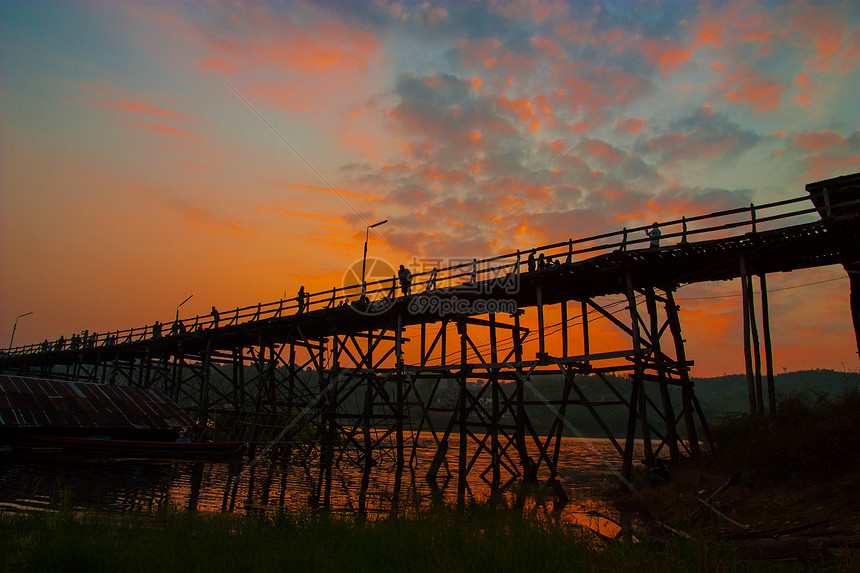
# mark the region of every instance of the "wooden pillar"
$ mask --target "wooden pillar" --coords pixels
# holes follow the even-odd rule
[[[638,407],[639,424],[642,432],[644,454],[646,463],[650,465],[653,460],[653,452],[647,418],[647,404],[644,385],[644,358],[642,350],[640,328],[640,319],[637,308],[637,304],[633,287],[633,276],[628,270],[626,276],[627,285],[626,292],[631,320],[632,339],[634,356],[634,364],[633,387],[631,394],[630,409],[634,411]],[[631,464],[628,470],[632,468],[632,441],[631,433],[634,428],[629,427],[632,418],[635,424],[635,414],[628,419],[628,442],[625,447],[625,459],[623,463]]]
[[[460,370],[458,378],[460,398],[458,402],[459,408],[459,441],[458,464],[458,497],[462,500],[465,495],[467,487],[467,422],[468,411],[467,402],[467,377],[468,373],[467,358],[467,324],[464,316],[458,316],[458,328],[461,346],[460,357]]]
[[[491,439],[491,454],[492,474],[491,491],[494,492],[498,491],[500,484],[500,448],[498,432],[498,426],[500,414],[498,371],[496,367],[490,373],[489,380],[491,387],[491,423],[490,427]],[[490,343],[491,361],[494,365],[498,362],[497,339],[495,317],[494,313],[489,313],[490,331]]]
[[[538,359],[541,361],[545,360],[545,341],[544,320],[542,298],[541,285],[536,285],[536,299],[538,323],[539,354]]]
[[[760,417],[764,415],[764,403],[762,383],[761,358],[761,353],[755,309],[755,303],[752,276],[747,276],[747,287],[749,294],[749,302],[750,324],[751,328],[750,332],[751,336],[753,355],[757,413]]]
[[[743,322],[743,332],[744,352],[749,411],[750,415],[755,415],[758,410],[756,400],[752,362],[752,355],[750,339],[751,337],[751,331],[749,306],[751,297],[748,288],[747,271],[743,255],[740,260]]]
[[[374,395],[375,391],[374,384],[374,376],[370,375],[365,377],[365,382],[364,405],[362,413],[361,421],[363,437],[364,463],[359,494],[359,511],[361,515],[366,515],[366,496],[369,485],[369,481],[371,470],[375,462],[373,459],[373,439],[371,429],[371,421],[373,410]],[[333,339],[337,340],[336,335]]]
[[[404,379],[402,345],[402,315],[398,313],[396,322],[395,341],[396,381],[396,403],[395,410],[396,418],[395,422],[396,446],[397,451],[396,455],[395,492],[399,491],[403,472],[404,463],[404,450],[405,446],[404,439]]]
[[[213,348],[212,338],[209,338],[201,362],[201,386],[199,412],[201,430],[204,437],[207,426],[209,417],[209,392],[211,355]]]
[[[667,373],[667,368],[661,351],[659,318],[657,314],[656,295],[653,288],[646,290],[646,305],[650,320],[650,333],[653,355],[658,371],[658,384],[662,402],[665,425],[665,440],[670,453],[670,459],[676,459],[679,455],[674,410],[668,388]]]
[[[772,415],[776,410],[775,382],[774,379],[772,346],[769,319],[769,308],[767,290],[766,276],[763,272],[760,276],[761,299],[762,307],[762,326],[765,349],[765,355],[768,401],[768,410]]]
[[[627,275],[627,293],[633,333],[634,361],[634,382],[639,385],[638,402],[638,411],[640,427],[642,432],[643,446],[646,463],[652,463],[653,457],[650,430],[648,424],[646,391],[644,383],[645,356],[642,347],[642,340],[640,326],[640,317],[633,287],[632,275],[628,270]]]
[[[588,322],[588,306],[586,300],[581,300],[581,308],[583,339],[583,353],[585,356],[585,364],[590,366],[590,348]]]
[[[568,324],[567,301],[565,300],[560,303],[561,316],[562,338],[562,357],[568,357],[568,332],[567,328]]]
[[[687,435],[688,446],[693,456],[697,457],[700,452],[694,414],[694,393],[693,384],[689,377],[689,373],[684,345],[678,312],[679,308],[675,302],[672,291],[666,291],[667,301],[665,305],[669,326],[675,345],[675,353],[679,368],[679,374],[681,385],[681,396],[683,416]]]
[[[849,277],[850,293],[849,297],[850,305],[850,310],[852,317],[852,321],[854,328],[858,355],[860,355],[860,262],[854,262],[856,263],[843,265]]]
[[[526,416],[524,390],[524,372],[522,366],[523,353],[520,326],[520,315],[518,311],[514,316],[514,329],[512,333],[514,345],[514,355],[516,376],[515,383],[516,424],[515,435],[515,446],[518,453],[520,464],[523,469],[525,479],[531,479],[531,467],[527,450],[525,433],[526,429],[525,420]]]

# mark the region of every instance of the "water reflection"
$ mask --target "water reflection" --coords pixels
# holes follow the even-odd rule
[[[227,511],[247,513],[305,509],[319,506],[322,488],[319,467],[311,465],[290,465],[281,460],[264,460],[238,477],[244,466],[233,462],[218,461],[204,462],[160,460],[88,458],[84,456],[30,455],[25,456],[6,454],[0,460],[0,510],[43,510],[64,507],[76,509],[91,508],[113,511],[152,510],[166,504],[183,509],[208,512]],[[610,511],[593,496],[594,486],[618,481],[613,473],[622,462],[609,440],[564,438],[558,476],[572,502],[562,507],[549,486],[512,480],[490,502],[534,513],[558,523],[579,523],[612,535],[617,527],[588,513]],[[398,489],[391,464],[380,463],[368,474],[369,486],[365,501],[359,498],[363,476],[360,467],[342,467],[333,469],[329,499],[331,512],[355,513],[364,503],[370,516],[419,511],[436,505],[458,503],[456,462],[449,459],[448,470],[443,470],[432,484],[423,479],[426,469],[414,473],[406,469]],[[465,502],[490,500],[490,483],[475,472],[469,475]],[[428,468],[435,450],[432,438],[422,438],[417,449],[417,468]],[[452,435],[449,452],[457,452],[457,437]]]

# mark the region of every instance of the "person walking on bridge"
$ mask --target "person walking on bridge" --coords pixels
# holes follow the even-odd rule
[[[412,276],[411,272],[407,269],[401,264],[398,272],[398,276],[401,288],[402,293],[405,297],[411,293],[411,288]]]
[[[650,229],[645,230],[646,235],[650,238],[650,248],[659,248],[660,239],[662,234],[659,228],[659,224],[655,221]]]
[[[210,314],[212,318],[212,328],[214,329],[219,327],[220,317],[219,313],[216,308],[212,305]]]
[[[297,294],[297,303],[298,305],[297,314],[300,314],[304,312],[306,305],[306,296],[303,284],[299,290]]]

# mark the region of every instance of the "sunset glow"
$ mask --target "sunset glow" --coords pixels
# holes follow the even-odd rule
[[[105,332],[172,319],[180,302],[183,317],[292,297],[302,284],[310,293],[342,286],[345,270],[361,259],[367,224],[387,219],[389,223],[369,233],[369,254],[397,265],[425,259],[469,260],[660,221],[801,196],[808,182],[860,171],[860,4],[853,2],[662,1],[360,2],[32,2],[8,0],[0,3],[0,270],[0,330],[5,348],[18,314],[15,344],[34,343],[85,330]],[[768,276],[776,371],[816,368],[859,369],[848,303],[848,280],[841,266]],[[684,286],[676,295],[695,377],[744,371],[739,283],[735,281]],[[617,336],[605,326],[594,326],[595,339]]]

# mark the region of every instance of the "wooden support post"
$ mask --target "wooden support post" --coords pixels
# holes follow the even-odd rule
[[[860,262],[854,262],[856,263],[843,265],[849,277],[849,284],[850,292],[849,296],[850,308],[858,353],[860,356]]]
[[[589,357],[590,353],[589,346],[590,348],[588,322],[588,306],[586,300],[581,300],[581,308],[583,339],[583,353],[586,358],[585,361],[586,365],[590,365],[590,359]]]
[[[740,257],[740,264],[742,299],[744,352],[749,410],[750,415],[756,415],[758,410],[756,400],[753,370],[752,363],[752,355],[750,339],[750,332],[751,328],[750,321],[749,303],[750,295],[748,287],[746,264],[743,256]]]
[[[395,493],[399,492],[400,488],[404,465],[405,461],[404,452],[405,445],[404,440],[404,378],[402,344],[402,315],[398,313],[397,318],[395,335],[396,387],[396,406],[395,404],[396,424],[395,430],[396,440],[396,463],[395,482],[394,489]]]
[[[497,369],[493,369],[489,377],[489,381],[491,385],[491,422],[490,426],[491,440],[491,455],[492,473],[491,492],[497,492],[500,485],[500,450],[498,430],[498,425],[500,416],[499,389],[499,385],[497,373]],[[490,342],[491,362],[494,364],[498,363],[497,340],[495,313],[489,314],[490,330]]]
[[[544,319],[541,286],[539,283],[536,287],[536,299],[538,323],[538,328],[539,350],[538,360],[544,361],[546,356],[545,349],[545,342]]]
[[[762,383],[761,358],[761,353],[755,309],[755,303],[752,276],[747,276],[747,286],[749,293],[749,305],[752,347],[753,351],[754,367],[755,384],[757,407],[757,413],[760,417],[764,415],[764,403]]]
[[[363,435],[364,456],[360,489],[359,494],[359,511],[361,515],[366,515],[366,495],[369,485],[370,474],[372,467],[375,463],[373,459],[373,439],[371,431],[371,421],[373,410],[375,388],[374,387],[374,375],[364,377],[364,405],[361,420]]]
[[[467,403],[467,381],[468,371],[467,348],[467,324],[464,316],[458,316],[458,328],[460,339],[460,368],[458,379],[460,397],[458,402],[459,408],[459,441],[458,464],[458,496],[462,502],[465,495],[467,487],[467,442],[468,438],[467,425],[468,408]]]
[[[678,313],[679,308],[676,304],[672,291],[666,291],[666,301],[665,306],[670,329],[675,345],[675,353],[679,368],[679,373],[681,385],[681,396],[683,416],[687,435],[688,446],[693,457],[697,457],[700,451],[697,434],[694,415],[694,395],[693,384],[689,377],[685,350]]]
[[[567,300],[560,302],[561,317],[562,339],[562,357],[568,357],[568,331]]]
[[[213,343],[211,338],[209,338],[201,361],[201,388],[199,410],[199,422],[201,430],[203,436],[205,436],[209,418],[209,397],[210,375],[211,356]]]
[[[440,342],[441,348],[440,357],[440,364],[443,368],[446,364],[447,347],[446,343],[447,327],[448,321],[443,319],[440,328],[442,329]]]
[[[556,423],[556,431],[553,455],[550,467],[550,472],[549,481],[553,482],[557,477],[561,443],[565,424],[566,414],[566,410],[570,396],[570,392],[575,381],[574,376],[569,367],[564,368],[564,381],[561,404],[559,405]]]
[[[641,319],[638,313],[637,304],[633,287],[633,278],[631,272],[627,271],[626,275],[628,304],[631,320],[632,339],[634,355],[634,366],[633,385],[639,389],[633,392],[637,394],[639,423],[642,432],[643,446],[646,463],[650,465],[653,461],[653,452],[649,428],[647,420],[647,403],[644,384],[644,355],[642,349],[640,329],[639,325]],[[630,407],[632,409],[637,407],[636,403],[631,398]]]
[[[762,326],[765,350],[765,360],[768,398],[768,410],[772,415],[776,410],[776,406],[775,385],[773,367],[773,358],[771,338],[769,318],[769,308],[767,290],[766,276],[764,273],[760,275],[760,281],[762,312]]]
[[[526,445],[526,414],[524,402],[524,375],[522,365],[523,353],[520,326],[520,314],[516,313],[514,317],[514,328],[511,334],[513,339],[516,377],[515,382],[515,408],[516,426],[514,439],[520,464],[523,469],[524,479],[531,479],[530,473],[531,467]]]
[[[657,314],[656,296],[652,287],[646,290],[646,305],[650,320],[650,336],[654,359],[658,370],[659,386],[665,424],[665,441],[668,447],[671,459],[679,458],[679,452],[674,410],[668,388],[667,373],[667,368],[661,351],[659,318]]]

